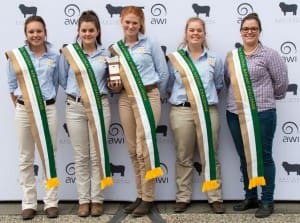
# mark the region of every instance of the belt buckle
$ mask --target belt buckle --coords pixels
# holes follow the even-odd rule
[[[81,101],[81,97],[77,97],[76,95],[75,100],[76,104],[77,103]]]

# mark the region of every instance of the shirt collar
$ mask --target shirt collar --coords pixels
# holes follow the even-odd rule
[[[50,48],[54,47],[53,46],[53,44],[47,41],[45,41],[46,48],[46,52],[42,55],[48,55],[50,52]],[[30,54],[32,55],[34,54],[31,50],[30,48],[27,40],[25,40],[25,47]]]
[[[103,45],[101,45],[97,43],[96,44],[96,50],[93,55],[97,55],[104,50],[104,49]],[[86,54],[86,53],[82,47],[82,41],[79,37],[76,42],[80,45],[84,53]]]
[[[135,45],[142,41],[143,40],[145,40],[147,38],[146,35],[143,34],[139,32],[138,35],[138,39],[134,45]],[[124,39],[124,42],[127,47],[128,46],[125,41]]]
[[[208,56],[209,52],[207,48],[205,47],[204,46],[202,54],[200,55],[198,59],[205,56]],[[190,56],[191,56],[189,50],[188,51],[188,46],[186,46],[182,49]]]

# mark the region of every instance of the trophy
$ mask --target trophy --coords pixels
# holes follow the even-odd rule
[[[110,80],[113,84],[120,81],[120,66],[119,57],[117,56],[113,56],[115,57],[107,58],[107,60],[109,68],[109,82]]]

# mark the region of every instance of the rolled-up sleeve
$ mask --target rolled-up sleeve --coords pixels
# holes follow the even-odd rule
[[[69,67],[70,66],[65,57],[63,54],[61,54],[59,60],[59,85],[65,90],[67,86],[67,82]]]
[[[224,84],[224,66],[222,61],[221,58],[217,57],[216,60],[215,70],[214,75],[214,81],[216,89],[219,90],[222,88],[223,88]]]
[[[17,77],[12,65],[11,61],[9,59],[7,62],[7,71],[8,83],[9,91],[10,93],[14,93],[14,92],[18,87]]]
[[[162,98],[166,96],[167,87],[169,76],[168,68],[165,56],[161,48],[158,43],[153,43],[152,51],[153,59],[155,70],[158,74],[160,79],[159,87]]]

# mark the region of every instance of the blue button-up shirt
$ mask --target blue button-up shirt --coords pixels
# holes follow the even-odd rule
[[[218,104],[218,96],[217,91],[223,87],[224,83],[223,78],[224,80],[224,74],[223,63],[221,59],[217,55],[211,51],[205,48],[203,52],[197,60],[193,60],[194,64],[197,69],[200,76],[206,93],[207,99],[209,105]],[[171,95],[168,101],[172,104],[177,105],[188,101],[187,93],[183,84],[180,73],[175,69],[173,65],[169,61],[170,78],[168,88],[171,92]],[[189,51],[185,47],[184,51],[185,50],[191,58]]]
[[[53,48],[53,47],[50,43],[46,43],[46,51],[41,57],[36,57],[30,49],[28,45],[25,45],[35,69],[43,97],[44,100],[52,99],[56,97],[58,86],[58,68],[59,52]],[[23,99],[22,94],[18,80],[14,69],[10,60],[8,60],[7,67],[8,82],[9,88],[9,92],[14,94],[18,99]]]
[[[110,57],[110,53],[102,46],[98,45],[95,51],[92,55],[89,55],[83,50],[87,58],[93,69],[96,79],[100,94],[107,94],[108,92],[107,84],[108,70],[108,66],[106,61],[106,57]],[[80,97],[81,95],[77,81],[74,72],[66,58],[62,53],[59,62],[59,84],[62,86],[66,93],[72,95],[76,97]]]
[[[139,33],[138,37],[138,41],[131,47],[125,44],[128,48],[128,50],[132,57],[136,65],[142,80],[144,86],[151,85],[157,83],[159,87],[162,98],[166,93],[167,84],[169,76],[167,63],[163,51],[158,43],[152,41],[143,34]]]

